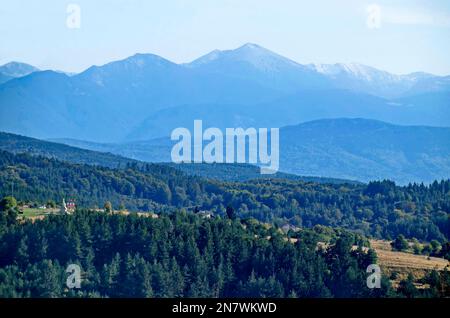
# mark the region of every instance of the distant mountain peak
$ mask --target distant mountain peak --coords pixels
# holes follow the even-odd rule
[[[166,59],[158,55],[150,53],[137,53],[125,59],[125,61],[128,60],[132,60],[130,61],[137,60],[143,60],[150,61],[155,60],[162,61],[166,61],[171,62]]]
[[[173,65],[176,64],[158,55],[149,53],[137,53],[124,59],[112,62],[102,66],[103,67],[114,66],[121,65],[127,67],[134,67],[138,68],[151,65]]]
[[[121,60],[110,62],[100,66],[92,66],[83,72],[76,75],[77,78],[82,78],[94,76],[94,81],[102,85],[102,78],[109,77],[120,76],[124,74],[137,74],[143,72],[148,72],[148,68],[166,68],[172,66],[177,66],[176,64],[160,56],[149,53],[138,53]]]
[[[236,49],[235,50],[235,51],[244,50],[260,50],[269,51],[269,52],[271,51],[257,44],[248,42],[241,46]]]
[[[240,47],[256,48],[263,48],[263,47],[257,44],[249,42],[246,43]]]
[[[39,71],[39,69],[29,64],[15,61],[13,61],[0,66],[0,73],[12,77],[20,77],[25,76],[33,72]]]
[[[216,62],[243,62],[248,63],[261,70],[268,71],[278,70],[287,66],[301,67],[301,65],[287,58],[254,43],[247,43],[233,50],[214,50],[186,65],[193,67],[201,66]]]
[[[248,59],[253,58],[264,57],[269,58],[267,57],[276,58],[282,60],[287,60],[293,63],[298,64],[270,50],[256,44],[252,43],[247,43],[243,45],[234,50],[224,51],[231,55],[238,56],[241,58]]]

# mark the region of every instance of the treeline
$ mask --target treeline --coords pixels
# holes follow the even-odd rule
[[[348,229],[379,238],[392,239],[401,234],[410,239],[415,238],[426,241],[436,240],[442,243],[450,239],[450,180],[436,181],[430,185],[416,184],[401,187],[390,181],[377,181],[367,184],[331,184],[279,179],[265,179],[242,182],[224,182],[189,176],[171,167],[159,165],[136,163],[117,169],[86,165],[65,163],[57,160],[23,154],[16,155],[6,152],[0,152],[0,196],[13,195],[21,202],[38,201],[44,205],[49,199],[59,203],[63,197],[76,199],[78,206],[85,207],[103,206],[104,201],[111,201],[116,208],[121,204],[131,210],[162,212],[170,212],[180,208],[206,210],[224,216],[227,207],[232,207],[240,217],[252,217],[264,221],[279,223],[288,223],[300,227],[311,227],[317,224]]]
[[[362,244],[355,235],[343,231],[336,236],[334,243],[326,249],[317,249],[317,234],[312,230],[304,230],[305,235],[294,244],[286,240],[285,236],[274,228],[266,228],[258,222],[217,218],[205,219],[191,213],[178,213],[161,216],[157,219],[134,216],[111,215],[83,210],[72,215],[60,216],[55,215],[33,222],[20,222],[15,219],[13,210],[0,212],[0,297],[367,297],[424,296],[437,297],[445,295],[448,289],[449,276],[447,272],[433,276],[433,285],[428,290],[418,291],[410,280],[402,282],[404,288],[398,293],[392,289],[387,278],[381,278],[381,288],[367,288],[367,265],[376,263],[376,254],[371,250],[364,252],[362,248],[352,249],[353,244]],[[68,288],[66,282],[68,275],[65,270],[69,264],[78,264],[81,269],[81,288]]]

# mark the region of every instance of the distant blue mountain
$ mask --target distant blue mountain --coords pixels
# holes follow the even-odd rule
[[[437,179],[445,179],[450,178],[450,128],[419,126],[408,126],[394,125],[375,120],[343,118],[339,119],[323,119],[280,128],[280,171],[305,176],[329,177],[352,180],[367,181],[378,179],[390,179],[402,184],[413,182],[430,182]],[[167,162],[171,160],[170,155],[171,149],[175,142],[166,137],[149,140],[123,143],[101,144],[76,140],[59,139],[55,141],[82,148],[105,152],[109,152],[126,157],[149,162]]]
[[[48,71],[34,72],[26,76],[11,79],[0,85],[0,130],[41,138],[67,138],[105,142],[118,142],[149,139],[166,136],[173,128],[192,124],[193,119],[203,119],[209,125],[219,127],[250,126],[261,127],[279,127],[322,118],[357,117],[381,120],[397,124],[443,126],[450,126],[450,99],[449,78],[420,73],[399,76],[360,65],[302,65],[254,44],[247,44],[234,50],[214,51],[190,63],[176,64],[156,55],[148,54],[137,54],[126,59],[101,66],[93,66],[79,74],[68,76],[60,72]]]
[[[325,76],[306,66],[297,63],[291,60],[266,49],[255,44],[248,43],[234,50],[230,50],[222,51],[216,50],[186,65],[188,67],[205,74],[212,74],[232,76],[237,79],[249,79],[265,87],[278,90],[285,93],[291,93],[301,89],[324,89],[329,88],[332,84],[330,80]]]
[[[402,184],[413,182],[430,182],[437,180],[450,178],[450,128],[419,126],[401,126],[373,120],[359,119],[331,119],[313,121],[302,124],[281,128],[280,133],[280,171],[306,175],[326,176],[367,181],[377,179],[391,179]]]
[[[11,62],[0,66],[0,84],[1,84],[14,78],[21,77],[31,74],[31,73],[39,71],[39,69],[31,65],[25,63],[15,62]]]
[[[127,139],[132,140],[146,140],[158,137],[168,137],[174,127],[187,127],[192,128],[194,119],[202,119],[205,126],[217,127],[223,129],[230,127],[280,127],[318,119],[346,117],[374,119],[397,124],[409,125],[450,126],[450,93],[430,93],[390,100],[363,93],[358,93],[347,90],[330,89],[328,90],[308,90],[302,91],[270,101],[251,105],[231,104],[215,104],[185,105],[168,108],[155,112],[146,118],[128,134]]]

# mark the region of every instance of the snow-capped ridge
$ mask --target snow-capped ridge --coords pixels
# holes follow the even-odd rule
[[[303,67],[303,66],[287,58],[254,43],[247,43],[237,48],[230,50],[215,50],[185,65],[192,67],[204,66],[210,63],[213,63],[221,61],[226,62],[242,62],[250,64],[259,69],[265,71],[275,71],[290,67]]]

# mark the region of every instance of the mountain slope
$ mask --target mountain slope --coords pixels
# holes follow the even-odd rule
[[[113,168],[126,166],[129,163],[135,163],[138,161],[109,153],[88,150],[75,147],[64,144],[45,141],[37,139],[8,133],[0,132],[0,150],[7,151],[16,154],[25,153],[37,156],[41,156],[49,158],[55,158],[59,160],[79,164],[87,164]]]
[[[280,166],[282,171],[308,175],[326,176],[367,181],[373,179],[379,179],[390,178],[400,183],[417,182],[430,182],[436,179],[445,179],[450,178],[450,128],[446,128],[419,126],[399,126],[377,121],[361,119],[333,119],[331,120],[320,120],[283,128],[280,132],[281,155]]]
[[[36,72],[24,77],[11,80],[0,86],[0,124],[1,130],[36,137],[38,138],[54,134],[63,134],[68,131],[75,131],[82,132],[76,122],[74,114],[79,110],[72,107],[72,100],[69,93],[72,87],[69,77],[64,74],[51,71],[43,71],[41,72]]]
[[[127,139],[132,140],[146,140],[161,137],[168,137],[173,129],[180,127],[186,127],[192,130],[194,120],[202,119],[204,127],[217,127],[223,129],[230,127],[281,127],[319,119],[327,119],[344,117],[353,118],[363,118],[379,120],[397,124],[410,125],[450,126],[450,104],[450,93],[431,93],[393,100],[389,100],[363,93],[358,93],[347,90],[331,89],[333,90],[305,90],[272,101],[250,105],[230,104],[214,104],[182,105],[157,111],[146,118],[129,133]]]

